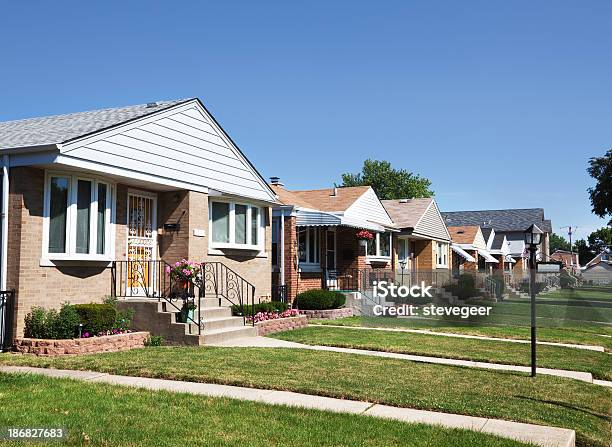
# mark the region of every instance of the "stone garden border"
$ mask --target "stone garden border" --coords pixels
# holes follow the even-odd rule
[[[298,329],[306,327],[308,324],[308,318],[304,315],[300,315],[294,317],[282,318],[267,320],[255,323],[255,327],[257,328],[257,334],[260,336],[264,336],[268,334],[284,331]]]
[[[80,355],[93,353],[112,352],[121,351],[144,347],[145,343],[149,337],[149,332],[133,332],[123,334],[74,339],[63,339],[59,340],[49,339],[16,338],[13,345],[13,350],[18,353],[49,357],[67,355]]]
[[[322,310],[304,310],[300,309],[299,313],[306,316],[309,319],[337,319],[342,318],[349,317],[353,316],[353,310],[349,307],[344,308]]]

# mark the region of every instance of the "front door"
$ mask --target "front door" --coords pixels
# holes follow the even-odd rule
[[[156,268],[154,260],[156,256],[156,197],[150,194],[135,192],[128,192],[127,215],[128,228],[127,235],[127,257],[128,263],[127,288],[131,295],[138,296],[154,296],[155,292],[154,288]]]

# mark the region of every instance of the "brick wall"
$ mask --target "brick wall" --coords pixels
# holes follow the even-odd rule
[[[44,170],[26,167],[19,167],[10,169],[9,210],[8,222],[9,226],[8,248],[9,246],[7,283],[9,288],[15,288],[16,296],[15,335],[22,335],[25,316],[33,306],[52,308],[59,307],[62,302],[83,303],[99,300],[110,293],[110,269],[105,266],[81,263],[54,267],[41,266],[43,223]]]
[[[7,286],[16,290],[16,308],[14,336],[23,334],[24,318],[33,306],[56,308],[63,302],[84,303],[99,301],[111,291],[111,270],[106,264],[87,262],[66,262],[62,265],[41,266],[43,227],[44,170],[28,167],[15,167],[10,170],[9,210],[8,223],[9,229],[7,271]],[[270,293],[270,257],[257,257],[240,253],[218,256],[208,255],[208,238],[195,236],[192,230],[201,229],[208,235],[208,196],[202,193],[182,191],[158,193],[158,256],[170,263],[184,257],[196,260],[221,261],[256,286],[256,295],[267,297]],[[117,184],[116,192],[115,259],[126,260],[127,218],[127,205],[128,185]],[[271,248],[271,232],[269,209],[265,212],[266,226],[265,237],[267,254]],[[180,223],[180,231],[163,231],[163,223]]]

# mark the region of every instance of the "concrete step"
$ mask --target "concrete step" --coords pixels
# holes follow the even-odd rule
[[[201,298],[201,302],[197,297],[196,299],[196,303],[202,302],[201,303],[203,308],[216,307],[231,307],[234,303],[224,298],[219,299],[218,297],[211,297],[207,296],[206,298]]]
[[[242,317],[224,317],[220,318],[203,318],[204,328],[206,330],[214,330],[229,329],[239,327],[244,327],[244,321]],[[198,327],[194,324],[191,324],[192,334],[194,330],[197,332]]]
[[[203,333],[200,337],[200,344],[203,345],[224,342],[241,338],[252,337],[257,336],[257,329],[252,326],[244,326],[240,327],[211,330],[205,329]]]

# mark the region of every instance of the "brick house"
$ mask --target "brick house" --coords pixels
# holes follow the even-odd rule
[[[480,226],[449,226],[448,229],[451,235],[452,240],[453,258],[453,272],[458,273],[465,271],[488,273],[492,273],[493,266],[498,265],[499,261],[491,255],[487,247],[487,244]]]
[[[544,232],[541,244],[538,248],[537,256],[539,260],[546,261],[550,260],[550,235],[552,231],[552,225],[551,220],[545,219],[544,208],[529,208],[527,209],[513,209],[466,211],[441,212],[448,226],[479,226],[493,229],[496,235],[504,235],[508,244],[509,256],[515,261],[512,265],[511,272],[516,275],[524,275],[528,268],[528,258],[524,241],[524,232],[530,225],[535,224]]]
[[[64,301],[75,303],[98,301],[111,293],[112,268],[120,261],[164,261],[170,263],[182,258],[198,261],[219,261],[253,284],[259,297],[270,296],[271,207],[277,201],[274,192],[201,102],[194,98],[0,123],[0,152],[2,156],[2,242],[0,275],[2,290],[13,289],[17,293],[12,336],[23,334],[24,315],[34,306],[57,307]],[[140,288],[155,289],[155,284],[120,284],[138,296]]]
[[[287,190],[277,177],[273,177],[271,187],[278,197],[280,204],[273,208],[272,227],[272,287],[291,302],[299,292],[316,288],[327,288],[339,290],[355,290],[371,274],[377,272],[390,272],[394,267],[392,233],[397,231],[387,212],[371,187],[343,187],[313,190]],[[357,240],[356,233],[361,230],[367,230],[374,236],[371,242]],[[277,299],[278,292],[272,294]]]
[[[410,280],[419,281],[423,280],[429,284],[444,283],[448,278],[452,263],[450,247],[451,241],[450,235],[438,208],[436,201],[432,198],[421,198],[417,199],[383,200],[383,205],[400,231],[394,234],[394,254],[395,266],[401,270],[401,266],[404,265],[404,282],[406,282],[406,273]]]
[[[554,261],[558,261],[562,262],[563,266],[574,271],[580,270],[579,258],[578,257],[578,253],[576,253],[564,250],[556,250],[552,255],[551,253],[550,259]]]

